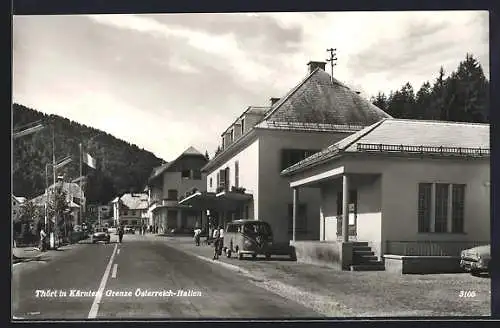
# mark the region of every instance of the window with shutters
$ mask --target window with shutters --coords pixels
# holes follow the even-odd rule
[[[423,233],[433,232],[436,233],[464,233],[464,210],[466,185],[462,184],[432,183],[419,183],[418,188],[418,232]]]
[[[210,177],[209,182],[209,187],[212,188],[212,184],[213,180],[212,182],[212,177]]]

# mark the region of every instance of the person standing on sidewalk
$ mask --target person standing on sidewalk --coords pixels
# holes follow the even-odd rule
[[[215,260],[218,259],[219,255],[219,240],[220,230],[218,229],[214,229],[213,233],[214,249],[214,255],[213,259]]]
[[[196,246],[200,246],[200,238],[201,230],[200,228],[196,228],[194,231],[194,237]]]
[[[40,251],[45,251],[46,238],[46,234],[43,228],[41,228],[40,233],[40,245],[39,247]]]
[[[222,254],[222,250],[224,245],[223,237],[224,239],[224,230],[223,225],[219,225],[218,230],[219,228],[219,245],[218,254],[219,256]]]

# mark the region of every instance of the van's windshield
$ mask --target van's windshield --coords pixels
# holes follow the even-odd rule
[[[259,223],[255,222],[257,223],[249,223],[245,224],[244,228],[244,232],[253,235],[264,235],[268,236],[272,234],[271,230],[269,225],[263,223]]]

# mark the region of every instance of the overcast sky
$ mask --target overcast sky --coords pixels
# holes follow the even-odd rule
[[[435,11],[431,12],[352,12],[306,13],[217,14],[98,15],[90,16],[15,16],[13,22],[13,101],[46,113],[56,114],[102,130],[152,152],[169,162],[191,145],[203,152],[208,149],[210,156],[220,142],[220,135],[248,105],[267,105],[269,97],[282,97],[307,74],[306,63],[311,60],[325,61],[328,47],[337,48],[337,65],[334,72],[335,77],[362,92],[367,98],[378,93],[398,89],[408,80],[417,90],[425,80],[434,80],[441,64],[447,73],[453,71],[469,51],[477,58],[489,77],[489,12]]]

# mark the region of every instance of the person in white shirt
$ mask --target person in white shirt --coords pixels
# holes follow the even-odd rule
[[[200,246],[200,235],[202,231],[200,228],[196,228],[194,231],[194,237],[196,245],[196,246]]]

